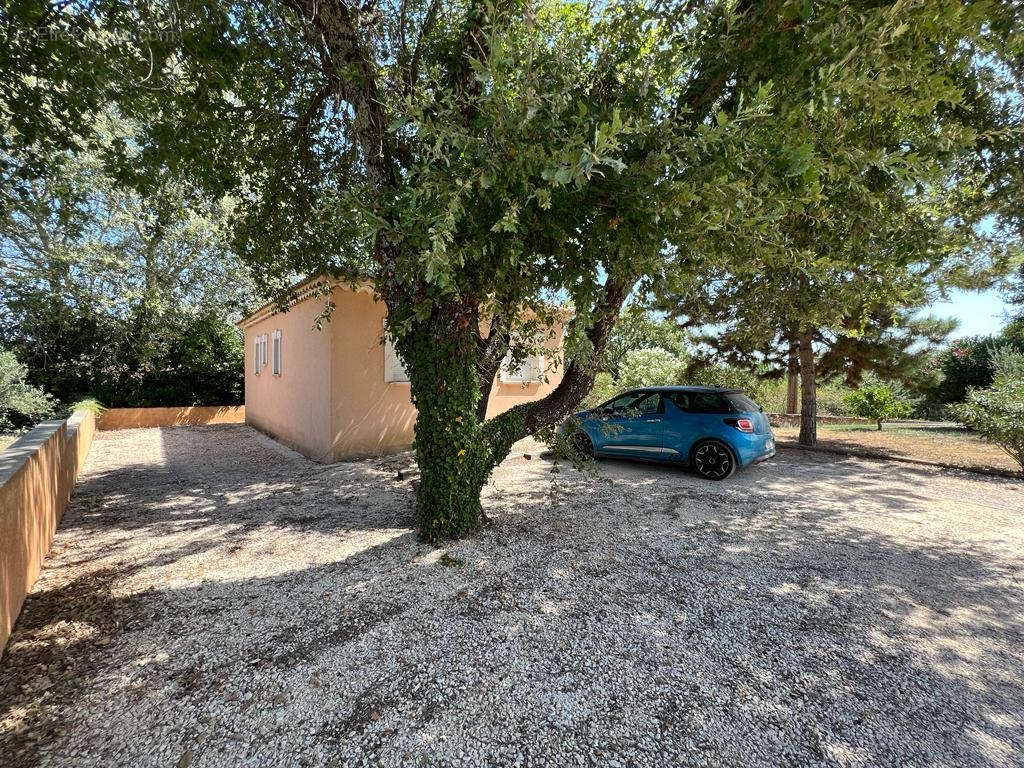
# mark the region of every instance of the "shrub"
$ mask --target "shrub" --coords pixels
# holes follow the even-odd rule
[[[999,376],[991,388],[970,390],[965,403],[951,407],[954,417],[980,434],[983,438],[1000,446],[1024,469],[1024,376]]]
[[[624,356],[618,382],[622,390],[639,387],[672,385],[678,380],[681,364],[676,355],[661,348],[642,348],[628,351]]]
[[[589,394],[580,405],[584,408],[592,408],[609,400],[623,388],[615,381],[610,373],[602,372],[597,374],[594,384]]]
[[[901,388],[896,385],[871,378],[866,380],[859,389],[848,392],[843,399],[854,415],[875,420],[880,431],[884,420],[907,417],[912,412],[913,403]]]
[[[12,352],[0,349],[0,429],[9,429],[33,423],[53,413],[54,402],[50,395],[38,388],[27,383],[27,368],[19,362]]]

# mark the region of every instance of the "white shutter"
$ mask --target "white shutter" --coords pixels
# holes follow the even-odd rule
[[[255,336],[253,340],[253,351],[254,373],[259,375],[261,368],[261,361],[260,340],[260,336]]]
[[[502,362],[499,372],[500,381],[511,382],[520,382],[527,383],[541,381],[544,370],[544,355],[530,355],[516,367],[510,369],[512,362],[511,352],[507,352]]]
[[[262,360],[261,363],[264,368],[268,363],[268,352],[267,335],[262,333],[261,338],[261,356]]]
[[[409,377],[390,337],[386,337],[384,347],[384,377],[386,382],[409,382]]]
[[[272,337],[273,341],[272,362],[273,360],[272,371],[274,375],[280,376],[282,372],[282,332],[279,330],[275,330]]]

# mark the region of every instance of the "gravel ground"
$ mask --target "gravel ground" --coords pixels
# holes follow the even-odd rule
[[[440,551],[416,541],[408,485],[393,482],[392,459],[317,466],[241,426],[100,432],[41,579],[27,602],[0,668],[0,763],[4,766],[578,766],[1021,766],[1024,742],[1024,484],[962,473],[791,451],[718,485],[673,468],[607,461],[594,476],[538,460],[505,463],[485,493],[490,524],[476,536]]]

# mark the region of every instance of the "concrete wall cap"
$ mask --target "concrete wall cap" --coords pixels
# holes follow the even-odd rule
[[[0,454],[0,485],[4,484],[15,475],[52,435],[65,425],[65,419],[44,421],[19,438]]]

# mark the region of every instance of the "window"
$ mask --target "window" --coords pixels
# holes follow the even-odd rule
[[[537,382],[542,380],[545,369],[545,363],[543,354],[530,355],[516,366],[512,360],[511,351],[505,355],[499,370],[499,377],[502,382]]]
[[[409,382],[409,377],[390,337],[385,337],[384,350],[384,377],[386,382]]]
[[[642,392],[631,392],[618,397],[602,406],[601,411],[610,412],[622,417],[634,417],[654,413],[663,413],[664,409],[660,393]]]
[[[694,391],[696,392],[674,392],[670,395],[671,401],[682,410],[689,413],[703,413],[710,414],[731,413],[735,411],[732,406],[720,393]]]
[[[639,400],[630,407],[630,410],[638,411],[640,415],[645,415],[663,412],[663,407],[661,403],[661,396],[657,393],[653,393]]]
[[[254,373],[259,374],[267,364],[267,338],[266,334],[259,334],[254,339]]]
[[[282,372],[282,351],[281,347],[282,339],[282,332],[279,330],[274,330],[272,336],[272,371],[273,375],[280,376]]]

